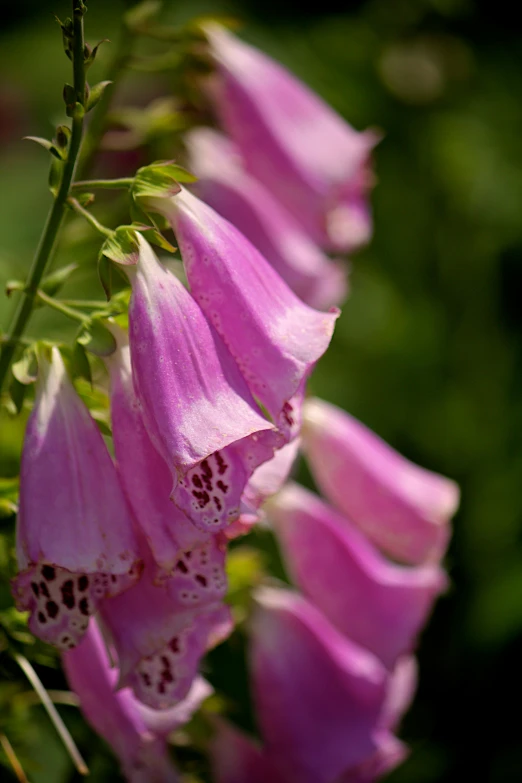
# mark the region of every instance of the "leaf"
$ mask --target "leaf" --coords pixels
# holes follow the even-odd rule
[[[90,89],[85,109],[86,112],[89,112],[98,102],[101,98],[106,88],[114,82],[109,80],[107,81],[102,81],[98,83],[91,88]]]
[[[25,349],[20,359],[12,365],[12,372],[15,378],[22,384],[26,385],[35,382],[37,378],[38,366],[34,345]]]
[[[41,290],[49,296],[54,296],[62,287],[74,272],[78,269],[78,265],[73,263],[58,269],[43,278],[40,285]]]
[[[31,136],[25,136],[23,140],[29,140],[34,142],[38,144],[48,151],[56,158],[61,161],[65,159],[65,156],[62,150],[58,148],[55,144],[47,139],[41,137]]]
[[[107,256],[100,252],[98,259],[98,275],[108,301],[110,301],[112,293],[112,283],[113,275],[112,262]]]
[[[158,167],[149,166],[138,170],[135,177],[131,190],[132,196],[136,199],[150,197],[168,197],[180,192],[180,186],[176,180],[172,175]]]
[[[9,388],[9,395],[14,407],[15,415],[17,415],[21,412],[28,387],[27,384],[23,384],[16,378],[14,376]]]
[[[138,260],[138,240],[136,236],[136,229],[131,226],[119,226],[105,241],[99,253],[115,262],[124,265],[135,265]]]
[[[97,43],[92,50],[89,45],[86,45],[84,51],[84,66],[86,70],[91,66],[95,59],[97,55],[100,46],[104,43],[111,43],[110,39],[104,38]]]
[[[56,197],[58,193],[60,187],[64,165],[64,161],[53,158],[51,162],[48,181],[50,192]]]
[[[116,340],[112,333],[98,320],[93,320],[82,328],[77,338],[77,342],[95,355],[103,357],[111,355],[116,350],[117,346]]]

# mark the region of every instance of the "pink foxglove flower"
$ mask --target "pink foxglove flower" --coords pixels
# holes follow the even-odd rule
[[[296,484],[289,484],[270,502],[268,512],[292,580],[340,632],[372,652],[390,669],[394,666],[399,656],[411,650],[437,596],[446,584],[445,574],[438,565],[412,567],[396,565],[386,560],[353,524],[313,494]]]
[[[370,182],[369,155],[377,140],[376,135],[370,132],[360,133],[351,128],[336,112],[282,66],[257,49],[248,45],[217,25],[208,25],[207,30],[211,54],[218,70],[211,92],[221,123],[240,151],[246,169],[268,188],[291,212],[318,245],[330,249],[349,251],[368,241],[371,231],[371,220],[367,197]]]
[[[110,374],[111,384],[111,407],[112,429],[117,468],[124,489],[136,518],[156,561],[165,575],[172,572],[182,552],[207,539],[210,535],[197,529],[169,497],[172,487],[172,475],[168,465],[152,443],[143,420],[142,410],[135,393],[132,378],[129,346],[124,332],[110,327],[117,339],[118,348],[106,361]]]
[[[121,489],[115,468],[101,434],[68,377],[59,350],[53,347],[50,362],[41,353],[38,385],[35,404],[27,425],[22,458],[20,508],[17,531],[17,556],[21,572],[12,583],[17,608],[30,611],[29,628],[36,635],[64,650],[77,644],[98,604],[107,595],[113,595],[128,587],[139,575],[132,516]]]
[[[215,732],[209,747],[213,776],[213,783],[284,783],[271,763],[264,749],[231,724],[221,719],[215,719],[214,725]]]
[[[170,578],[155,582],[156,569],[151,557],[144,548],[145,569],[139,582],[124,594],[105,600],[100,608],[101,619],[117,652],[120,669],[120,686],[131,686],[136,697],[145,704],[156,709],[168,708],[185,698],[197,673],[199,663],[206,650],[226,637],[232,629],[229,609],[221,604],[226,592],[227,584],[224,569],[224,546],[214,537],[208,542],[182,554]]]
[[[259,251],[300,299],[311,306],[322,310],[341,303],[345,299],[347,288],[347,273],[340,263],[330,260],[305,232],[300,224],[261,182],[257,180],[243,168],[239,154],[233,143],[221,134],[209,128],[196,128],[188,134],[185,141],[189,151],[189,167],[198,178],[197,187],[198,195],[221,215],[235,225]]]
[[[291,591],[266,588],[258,593],[259,607],[253,619],[250,661],[257,715],[266,753],[285,783],[335,783],[346,770],[362,762],[377,751],[379,739],[374,736],[379,728],[388,682],[386,670],[375,656],[341,635],[312,604]]]
[[[242,490],[254,469],[272,456],[278,435],[261,413],[236,365],[219,336],[209,324],[197,304],[177,278],[160,264],[148,243],[139,236],[139,257],[136,268],[128,267],[132,286],[129,314],[129,335],[134,383],[148,433],[170,468],[174,478],[173,500],[197,526],[206,531],[219,530],[238,517]]]
[[[399,561],[416,564],[441,558],[446,548],[450,534],[448,522],[458,507],[459,497],[458,487],[453,481],[419,467],[404,458],[358,421],[337,407],[317,399],[310,399],[305,402],[302,445],[317,484],[329,501],[345,514],[382,550]]]
[[[248,240],[232,225],[191,193],[183,189],[173,197],[149,199],[149,206],[165,215],[172,225],[179,245],[192,295],[223,340],[236,361],[254,396],[263,404],[278,426],[290,438],[295,434],[293,405],[297,399],[299,405],[305,381],[316,362],[328,347],[339,312],[321,313],[302,303]]]
[[[129,783],[177,783],[179,778],[168,754],[166,738],[169,733],[185,724],[212,691],[211,687],[201,678],[195,680],[185,700],[169,710],[159,712],[146,707],[137,700],[128,688],[116,690],[118,675],[117,668],[111,668],[106,648],[94,619],[78,647],[63,654],[63,663],[69,684],[79,698],[82,711],[93,729],[108,742],[119,759],[125,776]]]

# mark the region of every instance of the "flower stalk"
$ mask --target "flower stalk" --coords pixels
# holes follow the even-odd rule
[[[83,20],[85,9],[83,3],[78,0],[73,0],[73,31],[71,51],[73,65],[75,104],[72,110],[71,135],[60,184],[47,218],[25,287],[13,316],[0,356],[0,392],[1,392],[17,347],[30,319],[41,280],[55,249],[59,232],[67,207],[67,203],[81,145],[85,110],[85,75],[84,52],[84,33]]]

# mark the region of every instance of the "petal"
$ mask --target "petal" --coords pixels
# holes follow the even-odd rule
[[[406,759],[409,753],[407,746],[394,736],[386,731],[376,733],[377,750],[374,755],[359,765],[347,771],[341,778],[338,783],[372,783],[389,773]]]
[[[105,601],[100,608],[101,617],[117,651],[120,664],[120,685],[130,685],[138,699],[153,708],[162,709],[172,706],[186,696],[196,675],[199,662],[207,647],[214,643],[216,632],[223,638],[229,631],[229,611],[219,605],[226,592],[226,580],[224,572],[224,553],[221,546],[212,541],[184,554],[178,563],[173,577],[155,583],[156,568],[151,558],[147,559],[144,572],[140,582],[120,596]]]
[[[339,196],[350,184],[359,182],[361,169],[367,165],[369,154],[378,139],[374,132],[359,133],[352,128],[330,107],[282,66],[255,48],[246,44],[221,27],[208,25],[207,29],[211,53],[217,65],[218,77],[211,92],[218,115],[225,129],[239,149],[246,168],[276,196],[293,214],[318,245],[351,251],[359,237],[353,237],[347,232],[328,235],[330,213],[336,210]]]
[[[289,484],[270,503],[268,514],[282,549],[283,557],[293,581],[324,614],[339,631],[375,654],[389,668],[393,667],[399,656],[411,650],[421,629],[426,622],[435,599],[446,584],[444,572],[437,566],[412,567],[395,565],[385,559],[355,526],[310,492],[296,484]]]
[[[316,482],[329,501],[350,518],[377,546],[397,560],[415,564],[430,560],[440,560],[445,550],[450,534],[448,522],[458,506],[459,492],[455,482],[421,468],[408,461],[358,421],[339,408],[314,398],[305,402],[302,444]]]
[[[246,481],[256,467],[273,455],[278,436],[267,420],[263,418],[234,362],[218,336],[208,324],[198,306],[177,278],[160,264],[149,245],[141,237],[139,262],[131,281],[133,289],[129,311],[131,360],[135,387],[148,431],[155,445],[170,467],[174,478],[173,500],[201,530],[218,530],[238,516],[240,499]]]
[[[286,783],[332,783],[348,768],[362,762],[376,750],[374,737],[385,697],[386,671],[375,657],[338,633],[312,604],[288,591],[265,588],[257,596],[259,606],[253,621],[250,660],[257,714],[267,753]]]
[[[172,476],[168,466],[151,441],[144,423],[141,408],[135,394],[132,379],[129,347],[124,342],[124,335],[118,332],[119,349],[106,360],[111,376],[111,410],[113,439],[118,472],[124,489],[138,523],[153,553],[155,560],[166,575],[172,571],[181,553],[208,538],[208,534],[199,531],[171,500]]]
[[[216,783],[283,783],[272,766],[260,747],[231,724],[217,717],[213,722],[215,732],[209,747],[213,775],[212,780]]]
[[[346,295],[347,285],[346,281],[347,273],[339,263],[330,260],[309,237],[295,218],[272,194],[269,189],[247,172],[242,166],[240,155],[232,142],[219,133],[209,128],[195,128],[184,139],[189,151],[189,166],[198,178],[197,194],[223,217],[233,223],[258,250],[299,298],[311,306],[322,310],[341,303]],[[347,224],[343,219],[341,229]]]
[[[151,200],[151,206],[166,216],[172,224],[179,245],[192,294],[233,355],[254,396],[264,405],[280,429],[290,438],[286,409],[295,395],[303,393],[304,383],[314,365],[329,345],[338,311],[319,313],[301,302],[260,254],[237,229],[208,206],[187,191],[182,189],[175,197]]]
[[[133,528],[134,522],[109,453],[98,428],[69,380],[59,351],[53,348],[50,364],[44,356],[40,357],[40,377],[35,404],[27,425],[22,456],[20,507],[17,529],[17,552],[19,565],[24,569],[13,582],[13,591],[18,608],[31,611],[30,628],[40,637],[65,649],[76,644],[87,626],[87,620],[102,597],[126,589],[139,575],[137,547]]]

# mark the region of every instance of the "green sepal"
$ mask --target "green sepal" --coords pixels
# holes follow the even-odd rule
[[[193,182],[198,181],[196,177],[182,167],[170,161],[159,161],[141,168],[137,172],[131,190],[131,194],[134,199],[153,197],[168,197],[174,195],[180,191],[180,187],[179,182]]]
[[[139,247],[136,232],[137,228],[134,226],[119,226],[105,241],[100,251],[100,254],[119,264],[131,266],[136,264],[138,260],[138,251]]]
[[[13,414],[18,415],[22,410],[26,394],[28,388],[28,384],[22,384],[17,378],[13,377],[12,381],[9,387],[9,396],[13,406]]]
[[[60,161],[64,161],[66,156],[63,150],[58,148],[54,143],[42,137],[32,136],[25,136],[23,140],[29,140],[34,142],[38,144],[52,154],[56,158]]]
[[[98,356],[105,357],[111,355],[116,350],[117,346],[116,340],[111,332],[98,320],[93,319],[81,328],[80,332],[77,338],[77,342],[87,350],[92,353]]]
[[[31,345],[24,350],[20,359],[12,365],[12,371],[13,375],[19,383],[26,385],[36,382],[38,371],[38,365],[35,346]]]
[[[69,346],[62,347],[61,351],[67,361],[70,373],[73,378],[83,378],[92,385],[92,375],[91,366],[84,345],[76,341],[71,349]]]
[[[97,55],[99,47],[104,43],[111,43],[110,39],[106,38],[101,40],[92,48],[87,44],[85,45],[84,50],[84,66],[86,70],[91,66],[95,59]]]
[[[99,278],[105,293],[107,301],[110,301],[112,294],[113,271],[112,262],[107,255],[100,252],[98,259],[98,265],[97,269]]]
[[[64,267],[59,268],[45,277],[43,279],[40,284],[40,289],[49,296],[54,296],[63,286],[74,272],[78,269],[78,265],[73,263]]]
[[[106,88],[114,82],[109,80],[107,81],[102,81],[91,87],[89,89],[85,110],[88,113],[98,102],[101,98]]]
[[[17,504],[19,492],[19,477],[15,477],[11,478],[0,478],[0,517],[6,518],[17,512]]]
[[[49,172],[48,181],[49,188],[54,197],[56,197],[58,193],[60,187],[64,166],[64,161],[52,158]]]

